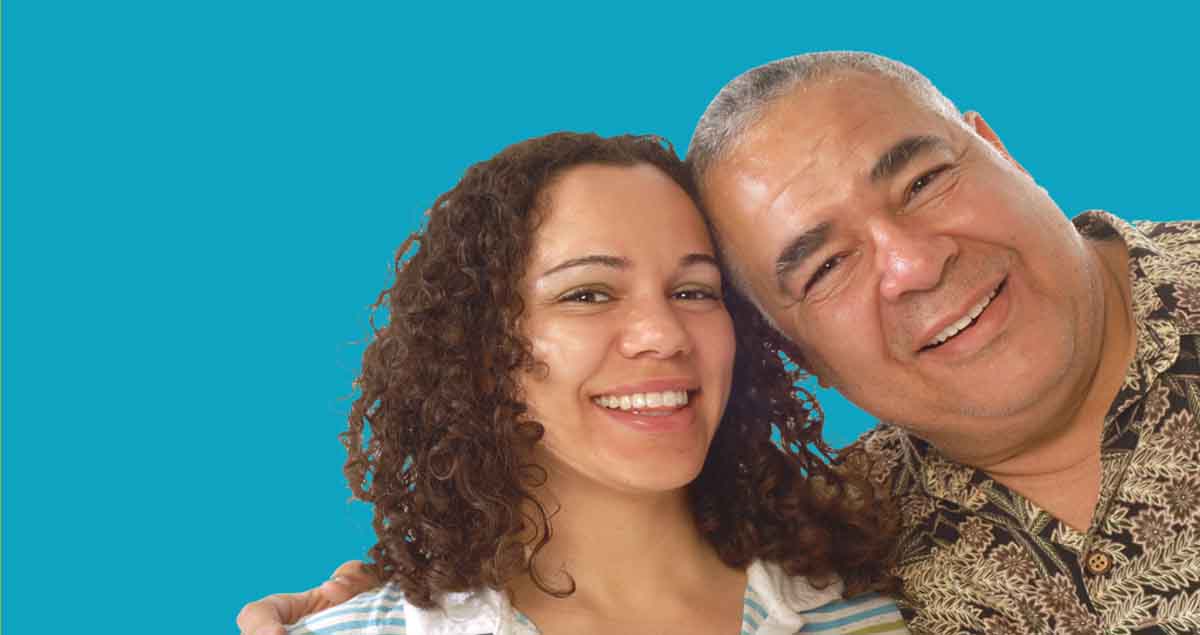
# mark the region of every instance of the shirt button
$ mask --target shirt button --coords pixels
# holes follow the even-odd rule
[[[1112,559],[1108,554],[1100,552],[1093,552],[1087,558],[1085,562],[1088,572],[1094,575],[1102,575],[1108,572],[1112,566]]]

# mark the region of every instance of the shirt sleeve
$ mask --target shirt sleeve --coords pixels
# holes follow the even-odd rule
[[[808,611],[804,613],[805,624],[800,632],[804,634],[835,635],[899,635],[909,633],[895,601],[884,595],[876,593],[869,593],[849,599],[841,599]]]
[[[402,593],[390,584],[358,595],[344,603],[308,616],[287,628],[290,635],[406,635],[405,612],[405,602]]]

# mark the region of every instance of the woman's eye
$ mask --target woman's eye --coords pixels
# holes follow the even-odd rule
[[[698,288],[694,288],[677,291],[673,293],[673,297],[680,300],[694,301],[699,300],[718,300],[720,295],[706,289]]]
[[[809,279],[804,288],[806,293],[815,285],[819,282],[828,274],[834,270],[845,258],[845,254],[838,254],[823,262]]]
[[[613,298],[608,294],[602,291],[585,289],[571,292],[561,297],[559,301],[570,303],[601,303],[610,301]]]
[[[921,175],[910,184],[905,200],[910,200],[917,196],[922,191],[935,181],[948,166],[941,166]]]

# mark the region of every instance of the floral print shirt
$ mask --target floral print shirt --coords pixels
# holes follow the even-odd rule
[[[1074,219],[1084,236],[1120,238],[1127,244],[1137,339],[1135,358],[1105,419],[1101,452],[1102,476],[1099,501],[1090,529],[1082,534],[980,471],[951,461],[929,445],[894,426],[882,424],[860,442],[878,460],[876,477],[887,480],[900,505],[904,527],[898,547],[897,573],[904,583],[904,614],[913,633],[1065,634],[1200,634],[1200,388],[1200,222],[1142,222],[1130,224],[1104,212],[1091,211]]]

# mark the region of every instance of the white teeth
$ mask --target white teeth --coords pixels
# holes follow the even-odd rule
[[[688,404],[688,395],[686,389],[677,391],[672,391],[637,393],[618,396],[614,395],[605,395],[594,397],[593,401],[603,407],[611,409],[630,410],[640,410],[644,408],[675,408],[684,406]]]
[[[993,290],[986,298],[968,310],[967,314],[952,324],[947,327],[935,337],[931,345],[937,345],[941,344],[950,338],[956,335],[965,328],[984,311],[996,294],[996,290]]]

